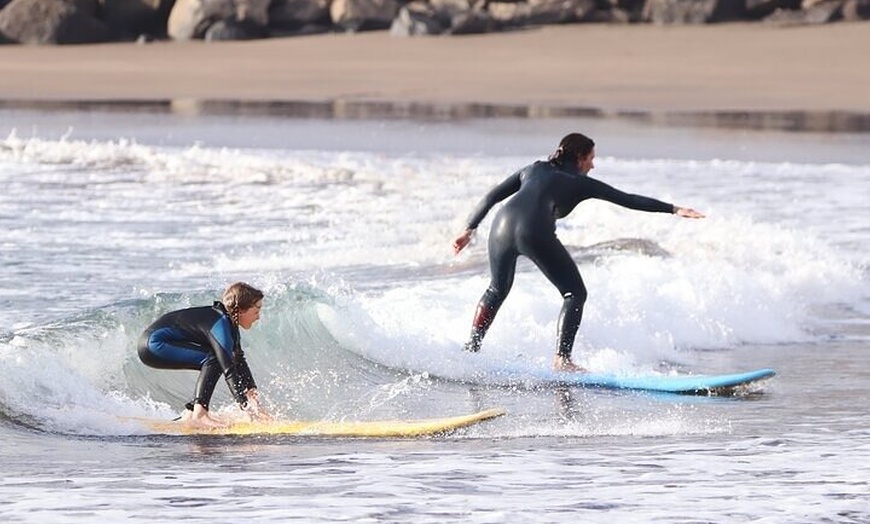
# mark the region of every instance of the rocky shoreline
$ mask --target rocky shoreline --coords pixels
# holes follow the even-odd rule
[[[870,0],[445,0],[0,0],[0,43],[37,45],[80,44],[124,41],[185,40],[221,41],[309,35],[322,33],[388,30],[395,36],[452,35],[478,34],[514,30],[535,26],[578,23],[679,25],[747,21],[779,25],[821,24],[870,19]]]

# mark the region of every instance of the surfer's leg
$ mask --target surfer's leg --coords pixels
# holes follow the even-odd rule
[[[191,425],[206,427],[223,427],[227,425],[224,421],[213,417],[209,412],[209,405],[217,382],[222,373],[221,367],[215,355],[210,355],[202,364],[199,377],[196,384],[194,400],[185,405],[186,410],[180,419]]]
[[[475,352],[479,351],[482,341],[485,336],[506,296],[493,287],[492,283],[485,292],[478,304],[473,321],[469,340],[463,348],[467,351]]]
[[[465,350],[473,352],[479,351],[482,342],[498,311],[509,293],[513,283],[518,253],[512,248],[512,243],[493,238],[491,233],[489,245],[489,252],[491,275],[491,280],[489,286],[479,301],[473,321],[469,341],[464,345]]]
[[[222,371],[216,358],[211,351],[198,344],[174,340],[172,329],[159,329],[151,333],[145,333],[139,342],[138,353],[141,361],[148,366],[160,369],[176,369],[199,370],[200,375],[197,381],[194,400],[185,405],[186,410],[181,419],[194,424],[209,426],[215,426],[223,424],[208,416],[208,408],[214,389]]]
[[[557,360],[569,364],[576,335],[582,320],[583,309],[587,296],[587,291],[575,262],[559,240],[553,234],[549,239],[545,237],[538,237],[529,253],[529,257],[562,295],[563,301],[558,323],[557,340]]]
[[[197,382],[195,388],[194,401],[190,404],[202,406],[207,412],[216,385],[222,373],[220,364],[215,356],[211,354],[202,364]]]
[[[563,302],[558,323],[557,344],[557,355],[563,359],[570,360],[577,332],[582,321],[582,317],[586,296],[585,286],[582,290],[563,293]]]

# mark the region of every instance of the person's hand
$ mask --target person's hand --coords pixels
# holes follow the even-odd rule
[[[259,393],[256,389],[251,389],[246,392],[247,402],[244,409],[250,420],[254,422],[265,422],[272,421],[273,417],[266,411],[262,404]]]
[[[270,422],[274,420],[271,414],[263,410],[250,414],[252,421],[257,422]]]
[[[456,238],[453,243],[454,254],[457,254],[463,250],[469,243],[474,232],[474,229],[466,229],[463,233]]]
[[[674,214],[686,218],[692,218],[694,219],[705,218],[705,215],[691,208],[681,207],[675,206]]]

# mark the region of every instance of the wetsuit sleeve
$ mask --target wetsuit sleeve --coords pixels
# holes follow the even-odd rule
[[[209,336],[216,357],[221,367],[230,391],[237,403],[244,405],[247,401],[246,393],[248,389],[255,387],[252,375],[240,348],[236,357],[235,353],[236,343],[231,323],[227,317],[223,316],[212,326]]]
[[[500,183],[492,188],[478,203],[469,217],[467,225],[467,229],[476,229],[489,211],[494,205],[515,193],[519,190],[521,183],[520,177],[521,171],[518,171]]]
[[[673,204],[668,203],[649,197],[641,195],[625,193],[605,183],[595,179],[587,178],[583,180],[590,185],[590,194],[592,198],[600,199],[631,209],[650,212],[673,213],[675,208]]]
[[[237,380],[236,389],[241,392],[243,400],[239,403],[244,406],[247,401],[247,398],[245,394],[248,390],[258,388],[255,382],[250,369],[243,354],[240,349],[239,354],[236,359],[234,378]],[[229,382],[229,377],[226,378]]]

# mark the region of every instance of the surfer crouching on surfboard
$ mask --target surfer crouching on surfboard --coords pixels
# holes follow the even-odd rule
[[[491,189],[479,202],[469,217],[465,231],[454,240],[453,247],[456,255],[467,246],[475,230],[493,206],[513,195],[496,214],[491,227],[488,245],[491,280],[477,307],[473,320],[470,340],[464,345],[467,351],[478,352],[485,335],[512,286],[519,254],[528,257],[561,293],[563,302],[558,324],[557,350],[553,367],[558,371],[586,371],[570,361],[574,340],[580,324],[587,292],[577,266],[566,249],[556,236],[556,220],[565,217],[581,202],[588,199],[600,199],[631,209],[652,212],[669,213],[688,218],[704,218],[702,214],[690,208],[681,207],[644,196],[625,193],[586,175],[594,168],[595,146],[594,141],[580,133],[572,133],[562,139],[557,150],[545,161],[537,161],[519,170]]]
[[[248,330],[259,319],[264,296],[261,291],[243,282],[236,282],[226,289],[221,300],[214,302],[213,306],[197,307],[174,311],[163,315],[146,329],[139,339],[138,352],[141,361],[148,366],[160,369],[180,369],[199,370],[200,374],[196,384],[194,398],[186,407],[181,419],[195,426],[220,427],[228,425],[209,414],[209,404],[219,377],[223,374],[234,398],[251,420],[272,420],[261,402],[255,383],[241,347],[239,326]]]

